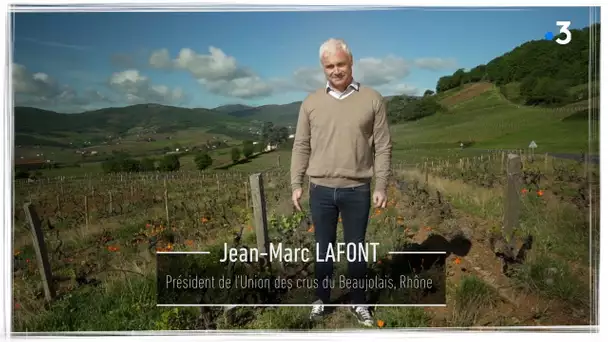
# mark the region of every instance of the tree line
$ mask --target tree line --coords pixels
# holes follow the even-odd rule
[[[140,159],[133,158],[127,153],[123,151],[114,151],[112,155],[101,163],[102,170],[106,173],[120,173],[125,172],[129,173],[158,171],[163,172],[171,172],[178,171],[181,167],[180,158],[186,155],[194,155],[194,162],[197,170],[205,170],[209,168],[213,165],[214,161],[207,148],[200,148],[191,152],[173,153],[165,155],[158,159],[147,157]],[[289,139],[289,133],[287,128],[282,126],[276,126],[271,122],[264,123],[260,133],[260,141],[256,144],[251,140],[244,141],[242,145],[232,147],[231,152],[231,159],[234,164],[248,160],[255,154],[264,152],[267,146],[277,147],[286,143]]]
[[[387,110],[387,116],[390,124],[399,123],[418,120],[424,117],[430,116],[436,113],[444,111],[445,109],[436,99],[433,95],[432,91],[427,91],[423,97],[410,96],[404,95],[392,97],[386,104]]]
[[[523,104],[530,105],[561,105],[587,99],[589,95],[586,88],[576,92],[570,92],[569,88],[596,80],[600,76],[592,74],[590,81],[588,71],[590,56],[590,27],[582,29],[571,29],[571,41],[565,45],[556,44],[555,39],[565,38],[565,32],[550,40],[538,40],[527,42],[485,64],[477,66],[468,71],[461,69],[457,70],[452,75],[440,77],[435,88],[438,93],[459,87],[468,83],[486,81],[502,86],[515,82],[520,83],[519,94]],[[596,31],[593,37],[595,46],[599,46],[600,42],[599,32],[601,24],[595,24]],[[599,49],[595,49],[595,59],[599,61]]]

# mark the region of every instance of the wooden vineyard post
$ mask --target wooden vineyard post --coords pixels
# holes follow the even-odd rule
[[[164,180],[164,194],[165,210],[167,225],[167,227],[170,227],[169,213],[168,198],[168,191],[166,177]]]
[[[41,222],[35,210],[34,206],[30,203],[26,203],[24,206],[25,215],[31,229],[33,240],[33,244],[38,262],[39,269],[44,293],[46,301],[51,301],[55,296],[55,292],[50,264],[47,250],[41,226]]]
[[[245,189],[246,203],[246,209],[249,214],[250,207],[249,202],[249,190],[248,183],[246,182],[244,182]]]
[[[84,200],[85,218],[85,226],[88,231],[89,225],[89,217],[88,202],[88,198],[85,194]]]
[[[258,251],[261,257],[262,263],[262,267],[269,268],[270,266],[268,260],[269,244],[268,229],[266,204],[263,183],[263,178],[261,172],[250,175],[251,198],[254,214],[254,221]]]
[[[587,153],[583,153],[584,172],[583,178],[588,179],[589,161],[589,156]]]
[[[545,173],[548,173],[548,164],[549,158],[548,160],[549,156],[547,152],[545,154],[544,167],[545,165]]]
[[[521,156],[514,154],[509,154],[507,162],[507,184],[505,190],[503,229],[502,236],[505,243],[503,250],[501,251],[507,258],[514,258],[515,242],[515,230],[518,226],[519,222],[520,208],[520,201],[521,175],[522,167]]]
[[[111,216],[113,213],[113,204],[112,191],[109,191],[109,212]]]

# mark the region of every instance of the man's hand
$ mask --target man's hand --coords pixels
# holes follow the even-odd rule
[[[293,190],[292,195],[292,201],[295,207],[298,211],[302,211],[300,204],[300,199],[302,195],[302,189],[300,188],[298,189]]]
[[[378,208],[386,208],[387,204],[387,197],[385,192],[383,191],[376,190],[373,194],[373,202],[375,207]]]

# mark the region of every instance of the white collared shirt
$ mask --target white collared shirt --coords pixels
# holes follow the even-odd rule
[[[326,87],[326,91],[332,96],[337,99],[343,99],[347,97],[353,93],[359,90],[359,83],[353,80],[350,85],[346,88],[344,92],[340,92],[340,91],[335,89],[331,86],[329,82],[327,82]]]

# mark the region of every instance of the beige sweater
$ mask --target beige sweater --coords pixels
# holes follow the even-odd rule
[[[291,185],[294,190],[302,187],[304,175],[309,175],[311,183],[333,187],[347,187],[369,183],[375,174],[376,180],[375,189],[385,191],[390,173],[392,145],[387,119],[385,102],[381,94],[369,87],[361,86],[358,91],[343,99],[337,99],[326,93],[326,89],[322,88],[307,96],[301,106],[293,146],[291,165]]]

